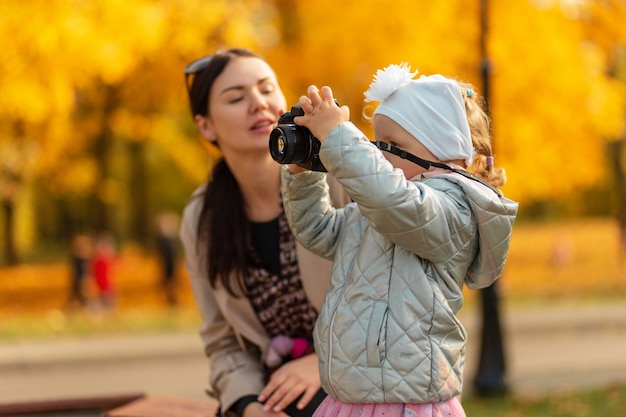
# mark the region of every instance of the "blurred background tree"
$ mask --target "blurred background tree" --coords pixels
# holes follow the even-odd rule
[[[480,88],[480,1],[372,0],[293,2],[282,0],[169,0],[29,1],[6,0],[0,3],[0,194],[0,263],[13,264],[25,259],[64,255],[70,235],[82,231],[110,230],[122,241],[149,245],[154,234],[153,219],[162,210],[180,212],[192,190],[204,180],[215,155],[201,145],[189,114],[182,70],[186,62],[225,46],[246,46],[264,55],[276,70],[291,105],[310,83],[331,85],[341,103],[351,106],[353,121],[369,134],[369,124],[362,118],[363,94],[376,70],[391,63],[408,62],[422,74],[441,73],[467,80]],[[488,48],[492,64],[491,105],[498,164],[506,167],[510,179],[504,192],[522,203],[522,218],[562,215],[617,215],[626,220],[623,157],[626,93],[624,70],[626,37],[626,8],[624,0],[512,0],[505,2],[490,1]]]

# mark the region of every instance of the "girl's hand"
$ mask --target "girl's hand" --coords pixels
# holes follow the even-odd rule
[[[316,138],[322,142],[335,127],[344,122],[349,121],[350,115],[349,109],[346,105],[339,107],[335,102],[331,88],[327,86],[322,87],[321,92],[314,84],[307,89],[308,96],[301,96],[299,103],[306,115],[293,118],[295,124],[307,127]]]
[[[317,392],[321,386],[318,368],[318,360],[316,354],[310,354],[300,358],[289,361],[276,370],[271,376],[269,381],[260,394],[258,398],[258,402],[264,402],[263,409],[265,411],[280,412],[302,394],[302,396],[297,404],[297,409],[302,409],[307,405]]]

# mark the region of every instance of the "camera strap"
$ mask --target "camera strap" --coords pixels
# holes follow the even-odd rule
[[[416,164],[427,170],[428,170],[432,167],[442,168],[459,174],[467,178],[478,182],[484,185],[493,191],[499,196],[503,196],[503,193],[495,187],[482,179],[464,170],[456,169],[442,163],[429,161],[421,158],[417,156],[383,141],[371,141],[371,143],[379,149],[393,154]]]
[[[373,144],[379,149],[393,154],[416,164],[427,170],[431,169],[431,166],[445,169],[454,171],[454,169],[446,164],[428,161],[390,144],[386,142],[380,141],[372,141]]]

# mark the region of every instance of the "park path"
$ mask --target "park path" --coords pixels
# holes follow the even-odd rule
[[[209,364],[203,356],[199,337],[193,333],[169,333],[163,334],[111,336],[38,342],[0,343],[0,403],[133,393],[178,395],[194,398],[203,398]],[[574,389],[600,387],[615,384],[626,384],[626,301],[617,300],[610,302],[575,304],[561,304],[513,308],[503,305],[503,317],[509,382],[513,391],[521,393],[541,393]],[[477,356],[479,334],[478,311],[469,308],[460,315],[469,332],[466,366],[466,385],[469,390]]]

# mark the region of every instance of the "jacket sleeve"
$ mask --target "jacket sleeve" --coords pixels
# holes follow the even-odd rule
[[[335,128],[322,144],[320,152],[320,158],[329,171],[342,185],[346,191],[357,204],[362,215],[366,217],[373,228],[399,245],[425,259],[433,261],[443,261],[458,252],[471,236],[459,236],[459,230],[466,230],[473,222],[470,207],[464,203],[462,189],[452,184],[445,193],[420,181],[410,181],[406,179],[402,170],[393,167],[382,154],[359,129],[350,122],[346,122]]]
[[[197,237],[197,227],[201,205],[201,198],[195,198],[185,209],[183,215],[180,236],[185,253],[185,263],[194,296],[202,318],[200,333],[204,346],[205,354],[210,358],[210,373],[209,378],[212,391],[219,401],[223,411],[227,410],[240,398],[247,395],[258,395],[264,386],[264,372],[259,353],[254,349],[246,351],[242,348],[242,344],[238,342],[237,334],[225,318],[216,299],[216,292],[209,283],[206,269],[198,250]]]
[[[291,175],[286,165],[281,168],[281,180],[284,210],[291,229],[300,243],[311,252],[325,259],[333,260],[337,246],[338,238],[345,223],[346,217],[350,211],[351,203],[342,208],[335,208],[330,198],[328,184],[325,173],[309,171]]]

